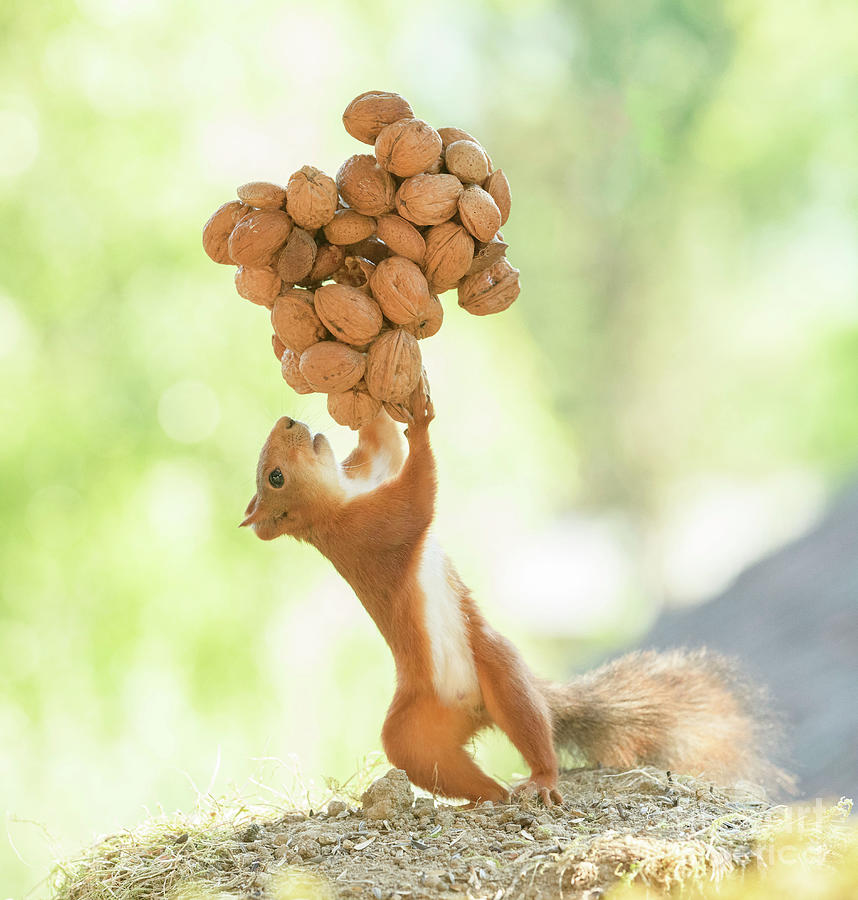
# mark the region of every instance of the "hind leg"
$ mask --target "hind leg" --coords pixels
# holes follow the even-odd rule
[[[476,730],[477,722],[467,711],[454,709],[444,706],[432,695],[396,696],[389,711],[382,733],[382,743],[389,759],[397,767],[403,769],[414,784],[438,795],[453,798],[464,798],[475,803],[481,801],[505,802],[508,798],[508,792],[479,768],[463,746]]]
[[[478,676],[487,713],[495,724],[505,733],[520,752],[531,769],[531,777],[513,792],[518,795],[539,797],[546,806],[564,802],[557,789],[558,767],[549,712],[544,700],[534,688],[532,677],[514,647],[502,636],[488,630],[474,639],[474,650]]]

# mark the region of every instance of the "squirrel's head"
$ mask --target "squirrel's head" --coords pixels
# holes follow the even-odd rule
[[[271,540],[283,534],[300,535],[309,528],[342,497],[343,492],[339,478],[339,469],[327,438],[321,433],[313,436],[307,426],[288,417],[277,420],[261,451],[257,471],[257,490],[247,507],[241,526],[251,526],[260,539]]]

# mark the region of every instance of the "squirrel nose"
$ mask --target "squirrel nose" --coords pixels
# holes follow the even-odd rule
[[[283,419],[283,424],[286,429],[290,429],[294,424],[294,420],[286,415]]]

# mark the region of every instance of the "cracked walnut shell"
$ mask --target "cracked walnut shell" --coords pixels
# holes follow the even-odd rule
[[[516,299],[520,293],[519,272],[504,257],[487,269],[465,278],[460,282],[458,290],[458,304],[472,314],[481,316],[500,312],[508,308]]]

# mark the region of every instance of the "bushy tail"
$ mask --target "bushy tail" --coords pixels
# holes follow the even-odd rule
[[[649,765],[681,773],[703,775],[721,783],[749,781],[771,788],[791,789],[791,779],[764,757],[774,731],[765,693],[742,678],[733,662],[707,651],[674,650],[667,652],[636,652],[617,659],[566,684],[542,683],[541,689],[551,711],[557,748],[582,753],[588,763],[620,768]]]

